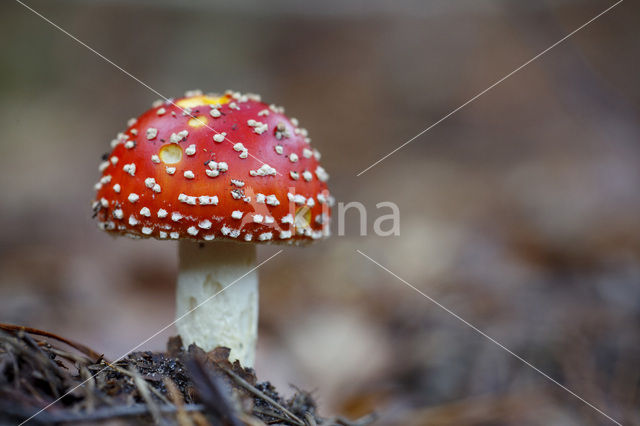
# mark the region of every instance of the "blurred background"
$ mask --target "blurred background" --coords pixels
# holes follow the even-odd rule
[[[258,376],[288,392],[290,383],[314,392],[324,412],[358,416],[377,409],[383,425],[547,424],[606,425],[609,421],[354,251],[364,252],[624,424],[640,424],[640,106],[638,2],[626,1],[563,44],[358,178],[357,173],[612,4],[603,0],[480,1],[474,0],[273,2],[241,1],[67,1],[29,0],[28,4],[163,94],[177,97],[190,88],[217,91],[231,89],[260,93],[266,101],[282,105],[307,128],[332,178],[329,184],[338,202],[360,201],[368,207],[368,236],[360,236],[357,215],[347,214],[347,233],[307,248],[291,248],[262,268]],[[90,207],[100,157],[127,119],[144,111],[158,97],[14,1],[0,3],[0,321],[41,328],[83,342],[110,357],[119,357],[173,319],[177,255],[174,243],[111,238],[96,228]],[[390,210],[374,206],[383,201],[395,202],[401,210],[401,235],[395,238],[372,235],[373,220]],[[145,344],[143,349],[162,350],[172,329]],[[259,254],[264,259],[276,250],[265,246]]]

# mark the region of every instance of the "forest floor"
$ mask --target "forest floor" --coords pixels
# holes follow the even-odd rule
[[[318,414],[314,398],[310,393],[297,389],[291,398],[285,400],[269,382],[259,382],[253,369],[243,367],[237,362],[228,361],[229,349],[220,347],[208,353],[195,345],[185,348],[179,336],[169,339],[166,352],[134,352],[122,359],[111,362],[102,355],[83,345],[45,331],[0,323],[0,424],[29,422],[35,424],[94,424],[107,422],[113,424],[209,425],[252,426],[269,425],[322,426],[336,425],[349,426],[364,426],[374,422],[375,414],[353,422],[341,417],[323,417]]]

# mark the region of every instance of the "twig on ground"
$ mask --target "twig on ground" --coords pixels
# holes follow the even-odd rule
[[[91,413],[85,412],[79,412],[72,410],[61,410],[54,412],[44,411],[38,415],[37,422],[50,424],[57,423],[86,422],[107,420],[132,417],[150,414],[149,408],[147,404],[138,403],[131,405],[122,405],[111,407],[102,407],[95,410]],[[27,418],[33,413],[9,407],[3,407],[4,412],[20,417]],[[200,412],[204,410],[203,404],[187,404],[183,407],[186,412]],[[162,414],[171,414],[176,412],[177,408],[173,406],[163,406],[157,407]]]
[[[59,341],[73,348],[86,355],[97,363],[103,358],[103,355],[98,353],[90,348],[84,345],[65,338],[50,332],[45,331],[29,327],[14,325],[12,324],[0,323],[0,329],[7,331],[22,331],[28,333],[51,338]]]
[[[253,407],[252,410],[255,413],[263,414],[263,415],[291,423],[292,421],[291,419],[282,415],[271,410],[264,410],[258,407]]]

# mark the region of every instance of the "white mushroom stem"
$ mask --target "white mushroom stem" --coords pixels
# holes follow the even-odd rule
[[[256,245],[227,242],[198,243],[189,241],[179,241],[179,270],[177,284],[177,299],[176,326],[185,346],[195,343],[207,352],[220,345],[230,348],[230,361],[237,360],[245,367],[252,367],[254,362],[257,333],[258,307],[259,296],[257,271],[248,272],[256,265]]]

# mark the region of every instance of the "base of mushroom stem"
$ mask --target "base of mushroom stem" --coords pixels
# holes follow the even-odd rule
[[[200,243],[188,241],[179,241],[179,268],[176,299],[176,326],[185,346],[195,343],[206,351],[211,350],[218,346],[224,346],[231,349],[230,360],[239,360],[244,367],[253,367],[257,334],[258,308],[259,299],[257,271],[248,272],[256,266],[256,245],[227,242],[216,242]]]

